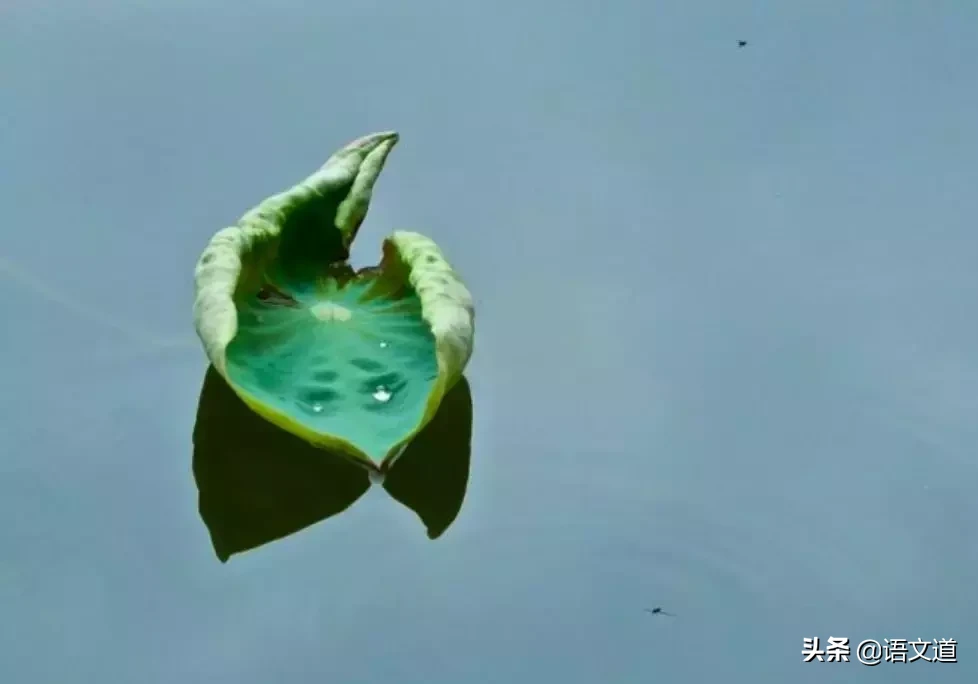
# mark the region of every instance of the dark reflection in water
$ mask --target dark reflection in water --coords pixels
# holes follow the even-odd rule
[[[224,563],[231,555],[255,548],[287,536],[344,511],[371,486],[366,471],[331,452],[313,446],[275,426],[248,409],[215,370],[209,366],[201,390],[193,436],[193,470],[199,493],[199,510],[219,559]],[[387,475],[383,487],[397,500],[415,512],[427,528],[429,539],[438,539],[457,517],[464,499],[469,474],[473,413],[470,386],[463,377],[445,398],[437,415],[409,446]]]

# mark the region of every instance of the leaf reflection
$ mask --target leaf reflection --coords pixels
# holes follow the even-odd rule
[[[348,509],[370,486],[367,471],[336,454],[313,446],[275,426],[250,410],[212,367],[208,368],[202,387],[193,434],[193,470],[199,493],[199,513],[209,531],[216,555],[224,563],[231,555],[255,548],[290,535]],[[438,539],[457,517],[465,496],[469,472],[473,415],[471,391],[464,376],[444,398],[438,413],[408,447],[389,472],[383,485],[392,497],[415,512],[426,527],[429,539]]]

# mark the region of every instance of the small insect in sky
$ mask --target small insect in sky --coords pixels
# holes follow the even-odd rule
[[[748,44],[746,40],[739,40],[738,43],[738,47],[742,48],[746,46]]]
[[[654,608],[645,608],[644,611],[654,615],[662,615],[675,617],[675,615],[664,611],[661,607],[656,607]]]

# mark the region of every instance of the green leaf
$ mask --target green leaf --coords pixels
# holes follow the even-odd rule
[[[246,404],[271,422],[313,444],[341,452],[371,470],[386,471],[410,441],[434,416],[446,392],[458,381],[473,351],[474,315],[471,295],[433,241],[415,232],[395,232],[384,241],[381,264],[356,272],[346,263],[350,247],[367,212],[372,188],[398,135],[380,132],[354,141],[332,156],[322,168],[295,187],[265,200],[233,226],[218,232],[204,251],[196,268],[195,324],[209,360]]]

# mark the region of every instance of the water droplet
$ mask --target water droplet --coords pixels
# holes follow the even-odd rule
[[[321,413],[323,411],[324,407],[320,403],[316,403],[311,406],[313,412],[317,413]]]
[[[385,341],[381,341],[383,342],[380,342],[380,347],[383,348],[387,348],[389,345],[389,343]]]
[[[385,387],[381,385],[377,387],[376,391],[372,395],[376,400],[385,403],[390,400],[392,395],[390,391]]]

